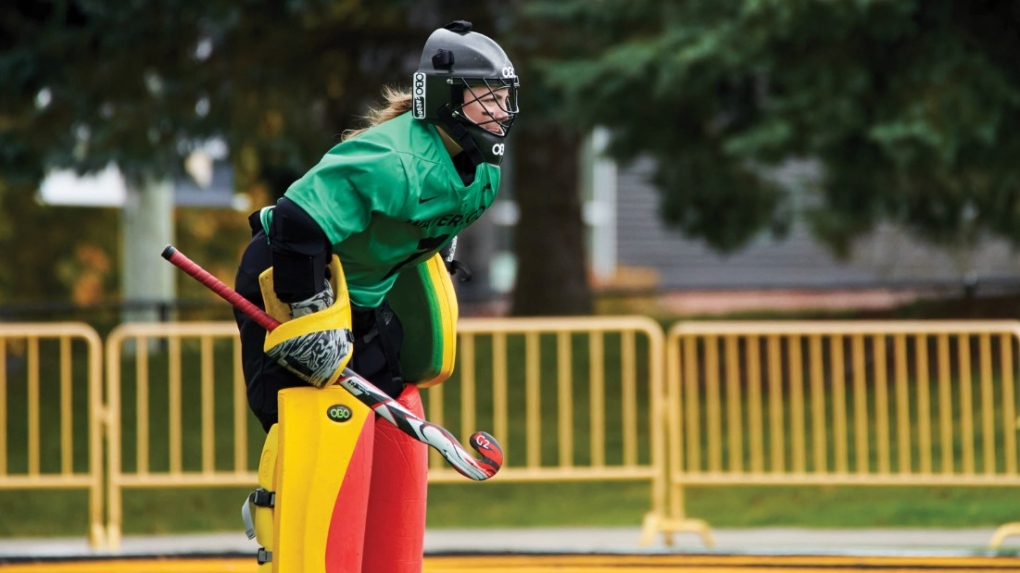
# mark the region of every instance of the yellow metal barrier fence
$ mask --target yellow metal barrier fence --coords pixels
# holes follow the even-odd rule
[[[94,546],[100,546],[105,540],[102,516],[103,506],[102,471],[102,341],[93,328],[80,323],[0,323],[0,489],[86,489],[88,493],[89,542]]]
[[[1014,321],[951,321],[831,322],[683,322],[668,331],[666,346],[670,516],[654,526],[670,543],[672,532],[699,532],[707,545],[712,543],[710,528],[703,520],[686,518],[683,505],[683,486],[751,484],[1020,486],[1018,470],[1016,392],[1019,323]]]
[[[648,543],[658,533],[697,532],[711,545],[711,531],[706,522],[684,516],[684,486],[752,484],[1020,486],[1017,450],[1017,359],[1020,322],[684,322],[671,327],[665,342],[659,325],[643,316],[541,319],[463,319],[459,324],[458,366],[452,381],[424,392],[428,418],[465,438],[475,429],[488,429],[504,446],[508,460],[496,480],[526,482],[636,480],[651,484],[651,510],[645,517],[643,541]],[[87,324],[0,324],[0,489],[88,489],[90,542],[118,547],[121,535],[123,490],[130,488],[253,486],[263,432],[247,410],[236,328],[233,323],[126,324],[112,331],[106,343],[107,409],[102,404],[102,341]],[[432,453],[429,481],[440,483],[464,480]],[[108,425],[107,525],[103,526],[102,424]],[[991,545],[1020,532],[1020,522],[999,528]]]
[[[240,361],[240,347],[236,324],[229,322],[195,322],[150,324],[137,323],[121,325],[111,332],[106,343],[107,397],[110,414],[108,458],[108,537],[110,546],[116,548],[120,545],[123,517],[122,500],[124,488],[156,488],[254,486],[257,481],[257,456],[249,447],[261,448],[264,433],[248,410]],[[133,431],[126,437],[122,431],[123,424],[133,425]]]
[[[504,447],[507,461],[495,480],[529,482],[620,480],[648,481],[652,489],[652,508],[648,519],[660,520],[665,511],[666,481],[662,367],[663,335],[660,325],[644,317],[466,320],[459,322],[458,364],[453,379],[424,393],[428,420],[446,427],[465,440],[476,429],[489,430]],[[114,330],[107,340],[107,390],[110,415],[108,469],[108,536],[113,547],[119,543],[122,529],[122,497],[124,488],[255,486],[258,452],[250,447],[263,433],[247,410],[236,327],[233,323],[182,323],[174,324],[126,324]],[[430,482],[464,482],[435,452],[430,461]],[[543,399],[543,386],[555,385],[555,400]],[[133,431],[126,437],[121,424],[133,424]]]
[[[666,507],[664,415],[662,408],[663,379],[662,364],[663,333],[659,324],[645,317],[587,317],[571,318],[464,319],[459,322],[458,361],[453,380],[426,391],[427,419],[450,429],[463,438],[476,429],[488,429],[501,444],[506,454],[506,463],[494,480],[551,482],[625,480],[648,481],[652,490],[651,517],[664,514]],[[433,451],[430,466],[430,482],[458,482],[464,480]],[[459,400],[459,418],[450,416]],[[555,387],[554,393],[541,390],[550,385]]]

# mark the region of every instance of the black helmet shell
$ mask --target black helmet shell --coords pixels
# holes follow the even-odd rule
[[[425,43],[418,68],[412,79],[412,113],[415,118],[448,127],[451,135],[468,151],[479,151],[484,161],[498,165],[502,160],[504,148],[503,142],[517,113],[517,90],[519,83],[513,64],[502,48],[489,37],[471,30],[471,23],[464,21],[457,21],[433,32]],[[491,90],[507,88],[509,92],[508,120],[500,123],[502,133],[493,133],[475,124],[459,112],[464,103],[462,99],[463,88],[483,86]]]

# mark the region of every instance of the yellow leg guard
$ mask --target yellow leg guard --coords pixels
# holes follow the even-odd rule
[[[374,432],[374,416],[371,410],[339,387],[320,389],[299,387],[282,390],[278,395],[279,407],[278,442],[273,517],[271,573],[334,573],[361,572],[365,524],[372,464]]]
[[[269,430],[263,447],[258,470],[258,489],[250,495],[243,514],[245,521],[249,528],[249,537],[254,536],[260,546],[258,573],[269,573],[273,570],[271,558],[275,546],[273,538],[273,525],[275,495],[278,473],[278,424],[274,424]],[[254,518],[252,521],[250,512],[254,507]]]

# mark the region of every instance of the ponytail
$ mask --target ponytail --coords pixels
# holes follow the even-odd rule
[[[358,135],[370,128],[390,120],[411,110],[412,97],[409,90],[405,91],[384,85],[382,93],[387,105],[381,108],[372,108],[362,119],[367,122],[367,126],[356,129],[348,129],[341,134],[341,141],[345,141]]]

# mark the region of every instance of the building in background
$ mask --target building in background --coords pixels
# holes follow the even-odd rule
[[[729,254],[716,253],[701,240],[683,237],[678,231],[668,229],[658,215],[659,193],[648,181],[653,165],[650,160],[638,161],[619,172],[615,210],[617,273],[605,286],[651,288],[663,293],[667,308],[680,312],[717,312],[769,308],[852,308],[887,307],[924,297],[957,296],[965,292],[996,292],[1020,290],[1020,256],[1005,240],[985,239],[972,248],[939,248],[923,242],[886,223],[854,242],[846,260],[841,260],[811,234],[803,220],[795,219],[782,239],[765,232],[744,248]],[[793,193],[794,212],[801,212],[811,204],[810,181],[817,177],[818,167],[809,162],[792,162],[775,172],[777,179]]]
[[[151,322],[167,319],[167,311],[177,298],[175,286],[177,271],[159,256],[165,246],[174,243],[174,208],[182,207],[229,208],[246,212],[250,207],[247,195],[236,193],[232,169],[227,159],[227,149],[223,143],[210,142],[189,155],[185,162],[185,172],[175,179],[145,181],[138,185],[129,184],[114,164],[92,175],[78,176],[72,171],[54,171],[43,180],[38,193],[39,200],[46,204],[119,208],[121,212],[121,236],[122,254],[121,290],[123,298],[122,317],[123,322]]]

